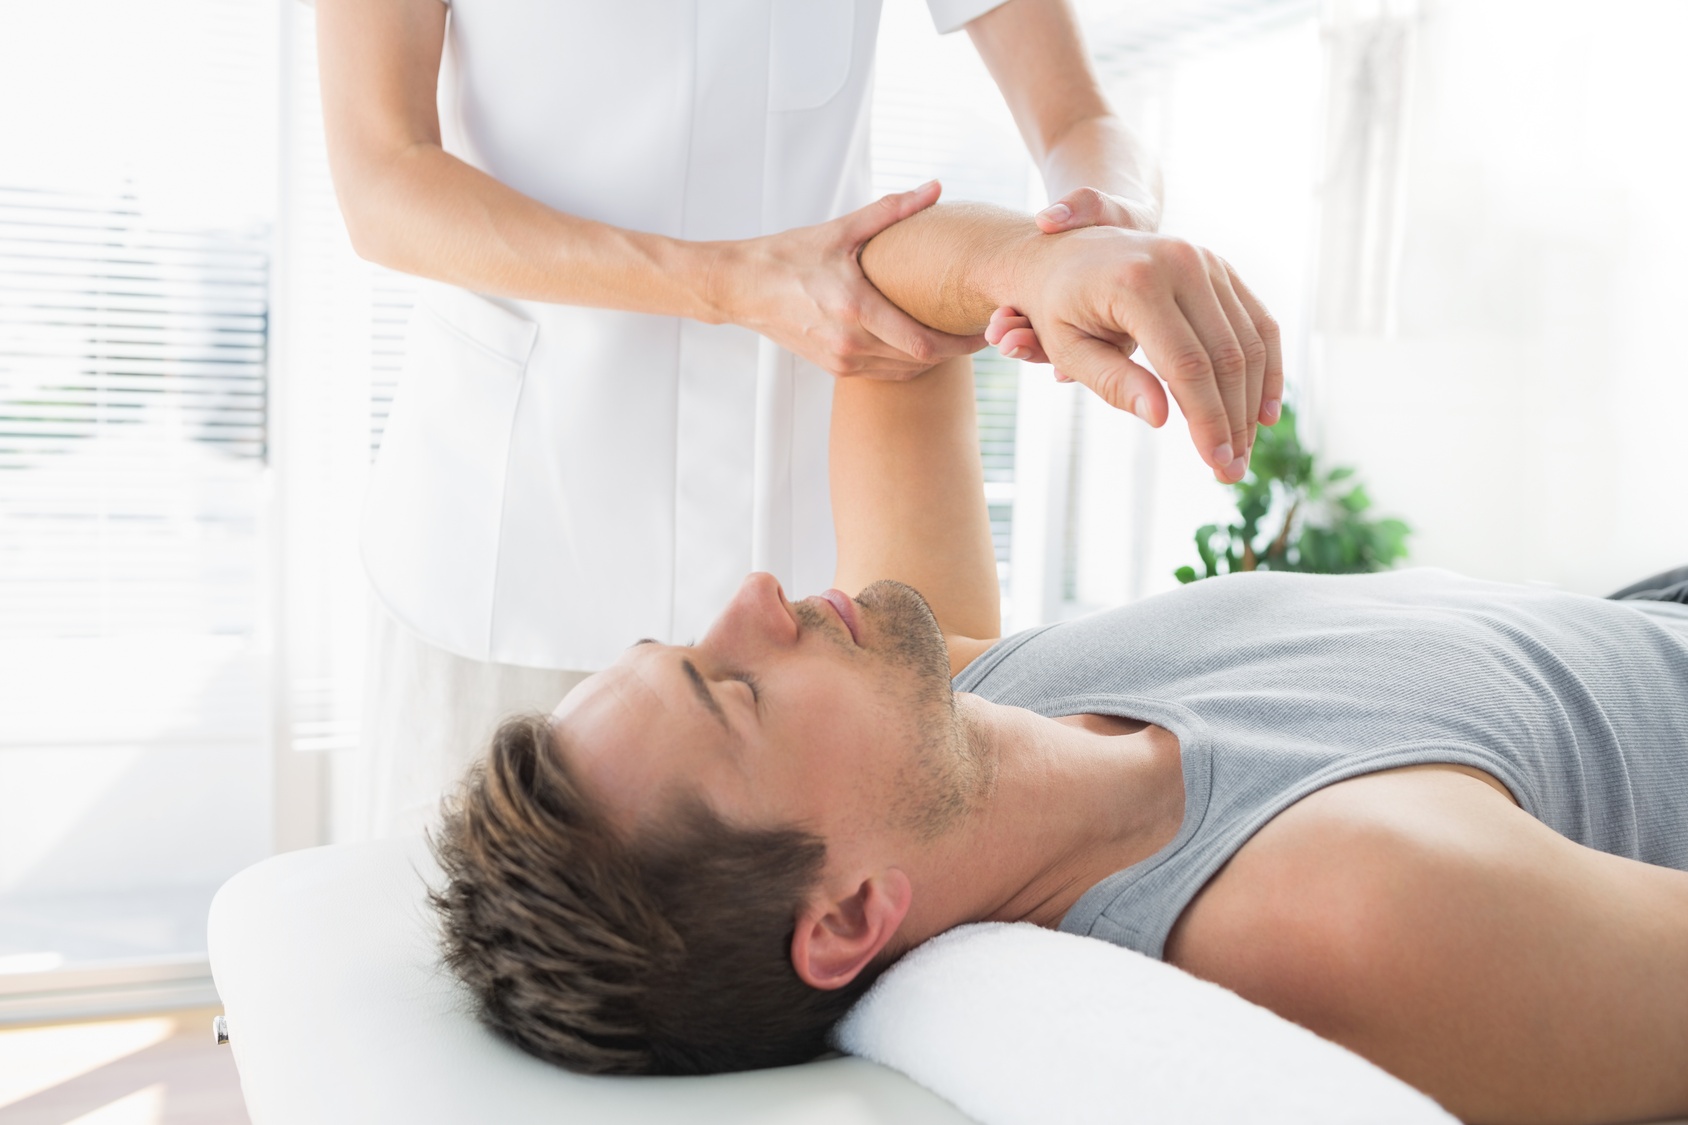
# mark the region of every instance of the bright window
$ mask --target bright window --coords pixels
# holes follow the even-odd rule
[[[268,445],[268,327],[274,134],[274,9],[224,0],[59,0],[7,7],[0,47],[0,365],[0,1017],[22,987],[8,968],[73,972],[96,962],[194,962],[203,957],[205,907],[220,881],[270,850],[263,523]]]

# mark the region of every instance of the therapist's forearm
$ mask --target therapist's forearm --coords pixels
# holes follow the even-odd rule
[[[983,340],[945,338],[894,308],[862,275],[856,254],[867,239],[936,199],[935,183],[889,197],[825,224],[730,242],[694,242],[616,227],[550,208],[445,152],[436,99],[450,9],[438,0],[317,0],[318,57],[327,148],[336,192],[356,250],[375,262],[471,290],[556,304],[569,304],[743,325],[836,375],[910,378],[944,357],[977,351]],[[573,152],[581,163],[598,159],[593,152]]]
[[[1160,209],[1159,175],[1143,142],[1115,115],[1085,49],[1079,20],[1071,0],[1008,0],[967,24],[967,32],[1001,91],[1031,155],[1040,170],[1052,203],[1083,187],[1116,199],[1117,203],[1106,207],[1079,206],[1081,221],[1151,230],[1158,228]]]
[[[1138,229],[1158,230],[1162,201],[1161,179],[1158,168],[1139,137],[1114,115],[1105,113],[1075,122],[1055,140],[1041,161],[1041,170],[1049,199],[1056,200],[1077,188],[1088,187],[1117,196],[1130,207]]]
[[[484,293],[563,304],[587,305],[705,320],[720,319],[706,296],[710,256],[708,246],[625,229],[563,213],[527,197],[432,144],[417,143],[389,156],[341,153],[335,169],[342,209],[355,248],[361,256],[382,265]]]
[[[703,292],[710,257],[696,244],[625,230],[560,212],[496,180],[442,149],[436,95],[449,9],[437,0],[317,0],[318,59],[328,157],[337,196],[355,249],[366,258],[392,268],[487,293],[559,303],[598,305],[636,311],[711,319],[714,315]]]

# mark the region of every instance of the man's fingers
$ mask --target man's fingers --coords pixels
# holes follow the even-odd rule
[[[1186,418],[1193,441],[1204,460],[1227,480],[1241,479],[1243,447],[1234,441],[1230,417],[1218,384],[1208,345],[1198,335],[1182,306],[1167,296],[1163,296],[1136,335],[1161,378],[1165,380]],[[1209,290],[1208,299],[1211,305],[1204,318],[1210,325],[1217,321],[1228,334],[1230,329]],[[1238,375],[1241,371],[1240,348],[1234,355]]]
[[[1111,406],[1134,414],[1153,428],[1164,424],[1170,410],[1166,394],[1155,375],[1125,356],[1117,347],[1075,330],[1055,347],[1052,357],[1066,380],[1082,382]]]
[[[942,190],[940,182],[936,178],[909,191],[889,194],[843,217],[842,225],[847,243],[859,247],[887,228],[930,206],[938,200]]]
[[[1216,258],[1210,273],[1214,290],[1243,351],[1246,363],[1246,378],[1241,414],[1233,417],[1233,427],[1240,423],[1245,433],[1244,451],[1252,451],[1259,417],[1267,348],[1255,324],[1254,318],[1246,309],[1232,286],[1232,276],[1228,263]]]
[[[1185,393],[1195,389],[1190,384],[1205,381],[1219,407],[1220,417],[1211,417],[1211,406],[1203,395],[1202,432],[1193,434],[1212,450],[1210,462],[1225,480],[1240,479],[1247,464],[1248,419],[1244,411],[1247,377],[1247,358],[1205,270],[1179,287],[1175,301],[1189,329],[1194,331],[1200,358],[1181,349],[1172,353],[1174,368],[1168,382],[1174,384],[1174,393],[1188,416],[1189,408],[1177,384],[1183,381]]]
[[[1268,426],[1275,425],[1281,414],[1284,378],[1280,328],[1276,321],[1233,269],[1227,264],[1227,269],[1233,290],[1249,315],[1266,348],[1266,356],[1257,419],[1260,423]]]

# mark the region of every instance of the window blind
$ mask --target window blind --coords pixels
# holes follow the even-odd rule
[[[239,635],[254,629],[256,596],[256,488],[266,452],[267,230],[208,231],[150,221],[135,198],[0,186],[0,516],[5,532],[0,560],[0,621],[8,638],[86,637],[160,631]]]
[[[273,170],[275,9],[245,0],[59,0],[51,4],[6,6],[0,27],[0,247],[0,956],[39,966],[203,957],[205,905],[221,880],[267,852],[270,844],[265,597],[266,498],[271,447],[269,312]]]

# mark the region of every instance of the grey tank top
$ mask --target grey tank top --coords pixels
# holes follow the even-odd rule
[[[1523,809],[1573,841],[1613,854],[1688,871],[1688,606],[1649,602],[1615,602],[1548,590],[1476,581],[1438,570],[1414,569],[1360,577],[1257,573],[1204,581],[1120,608],[1015,635],[1000,641],[955,677],[954,688],[1049,716],[1095,713],[1148,721],[1171,730],[1180,741],[1186,798],[1183,826],[1165,849],[1093,886],[1069,911],[1059,927],[1160,957],[1169,931],[1191,898],[1256,831],[1294,802],[1334,782],[1385,769],[1424,763],[1464,764],[1486,771],[1508,787]]]

